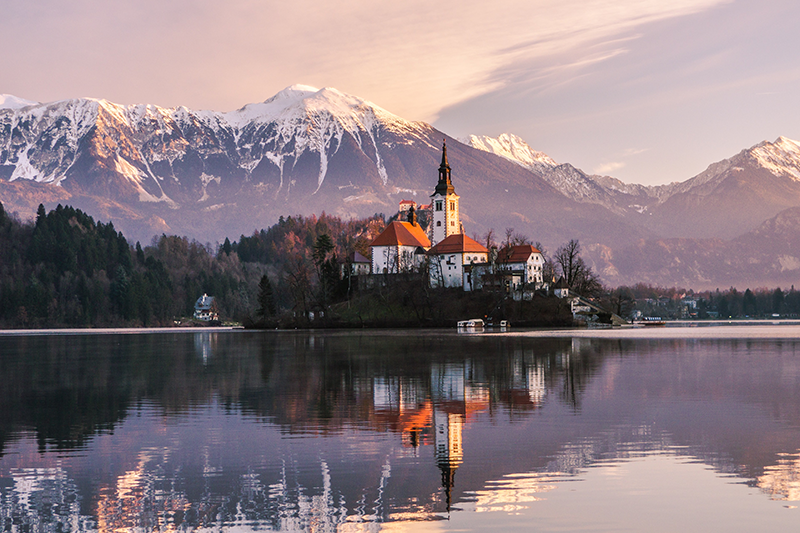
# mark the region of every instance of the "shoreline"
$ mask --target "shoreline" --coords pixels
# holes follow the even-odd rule
[[[664,327],[653,327],[579,328],[574,327],[534,328],[526,327],[510,328],[506,331],[491,328],[481,331],[460,332],[463,335],[491,335],[541,337],[624,338],[687,338],[691,339],[714,338],[735,338],[742,333],[743,328],[769,328],[770,334],[777,333],[777,338],[800,338],[800,319],[734,319],[730,320],[695,321],[668,321]],[[274,328],[246,328],[242,326],[216,326],[212,327],[191,326],[187,327],[137,327],[115,328],[54,328],[32,329],[0,329],[0,337],[25,336],[91,335],[122,335],[166,333],[256,332],[336,332],[343,333],[347,331],[364,333],[397,330],[407,331],[414,330],[430,332],[434,331],[459,334],[457,327],[421,327],[417,326],[401,327],[346,327]]]

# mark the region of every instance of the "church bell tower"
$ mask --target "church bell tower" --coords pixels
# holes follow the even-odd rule
[[[432,224],[431,239],[432,247],[451,235],[461,233],[461,226],[459,210],[459,196],[455,193],[451,178],[451,170],[447,157],[446,142],[443,142],[442,160],[439,169],[439,179],[434,192],[431,196]]]

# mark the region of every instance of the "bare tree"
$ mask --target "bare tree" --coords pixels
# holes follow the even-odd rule
[[[573,239],[557,249],[554,259],[560,273],[564,278],[567,284],[572,288],[575,282],[581,274],[581,270],[586,266],[580,259],[580,245],[578,239]]]
[[[603,288],[598,277],[580,256],[580,245],[578,239],[573,239],[559,248],[556,253],[554,258],[557,269],[564,278],[569,287],[576,292],[584,296],[594,296],[602,292]]]
[[[485,242],[485,247],[489,250],[498,246],[495,240],[495,234],[494,230],[490,228],[484,236],[482,240]]]
[[[514,229],[512,228],[506,228],[505,231],[505,238],[504,247],[506,248],[510,248],[513,244]]]

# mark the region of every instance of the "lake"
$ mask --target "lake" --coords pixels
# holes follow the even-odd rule
[[[800,325],[460,334],[454,331],[150,331],[0,335],[0,519],[4,531],[351,531],[795,531],[800,518]]]

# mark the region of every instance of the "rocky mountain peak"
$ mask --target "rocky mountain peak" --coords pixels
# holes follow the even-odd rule
[[[776,176],[787,175],[796,180],[800,180],[800,143],[782,136],[772,143],[764,142],[759,144],[749,150],[749,153],[759,165],[767,169]]]
[[[522,138],[510,133],[504,133],[495,138],[486,136],[471,135],[460,141],[470,146],[502,157],[538,173],[544,173],[558,166],[556,162],[545,153],[535,150],[526,143]]]

